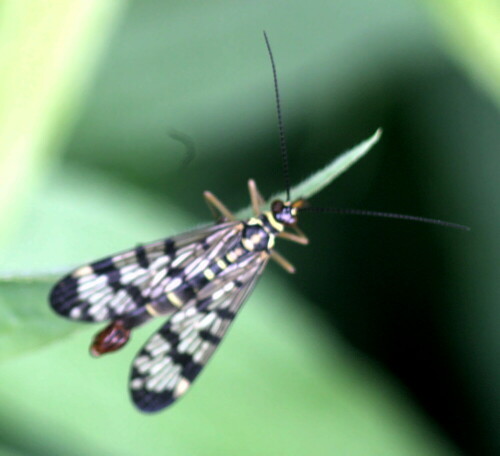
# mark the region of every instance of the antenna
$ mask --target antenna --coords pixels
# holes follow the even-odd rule
[[[320,208],[305,206],[298,209],[302,212],[326,212],[338,214],[368,216],[397,219],[413,221],[424,223],[437,225],[467,231],[471,231],[468,226],[458,224],[424,217],[375,211],[352,209]],[[263,31],[265,41],[271,62],[273,74],[278,122],[280,146],[286,193],[286,200],[290,202],[290,184],[288,156],[285,138],[284,126],[281,109],[281,105],[277,75],[276,67],[270,43],[266,31]]]
[[[322,208],[312,207],[305,207],[300,209],[301,212],[325,212],[346,215],[355,215],[379,217],[406,220],[437,225],[466,231],[470,231],[470,227],[463,225],[445,221],[423,217],[394,213],[389,213],[376,211],[352,209]]]
[[[280,146],[285,183],[286,194],[287,196],[287,201],[290,201],[290,184],[288,160],[288,156],[285,138],[284,127],[281,110],[281,105],[279,91],[276,68],[270,43],[265,30],[263,33],[270,58],[272,67],[276,101],[276,106],[278,121]]]

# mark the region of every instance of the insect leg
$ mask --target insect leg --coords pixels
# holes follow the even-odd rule
[[[208,191],[204,191],[203,195],[207,204],[213,215],[216,219],[220,219],[220,214],[226,220],[231,221],[235,221],[236,219],[235,215],[218,199],[215,195]]]
[[[292,228],[295,232],[296,233],[292,233],[283,231],[278,234],[277,237],[284,239],[304,245],[306,245],[310,242],[308,238],[302,230],[296,226],[292,226]]]
[[[271,258],[275,261],[281,266],[288,272],[292,274],[296,271],[294,266],[280,254],[277,252],[273,250],[270,254]]]
[[[253,211],[256,216],[260,215],[261,213],[260,207],[265,203],[265,201],[258,189],[256,183],[252,178],[248,182],[248,188],[251,200],[251,203]]]

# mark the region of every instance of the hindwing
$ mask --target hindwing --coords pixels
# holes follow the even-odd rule
[[[218,283],[210,289],[201,291],[206,297],[198,299],[195,305],[178,310],[163,327],[148,340],[133,362],[130,381],[130,389],[133,401],[139,409],[148,412],[158,411],[168,406],[185,393],[213,354],[241,306],[254,286],[270,256],[261,252],[253,256],[243,265],[234,264],[232,270],[218,277]],[[211,293],[207,296],[207,291]]]

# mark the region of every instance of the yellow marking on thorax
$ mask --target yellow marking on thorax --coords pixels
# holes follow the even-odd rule
[[[281,232],[284,230],[284,224],[281,223],[276,220],[273,215],[270,211],[266,211],[264,214],[271,225],[276,231]]]
[[[242,244],[247,251],[252,251],[254,248],[254,244],[251,240],[247,238],[243,238],[242,240]]]
[[[167,299],[175,306],[179,308],[181,308],[183,305],[184,304],[180,298],[173,292],[170,292],[166,294]]]
[[[207,280],[211,281],[215,276],[214,272],[209,268],[208,268],[204,270],[203,273]]]
[[[152,303],[147,303],[145,306],[146,310],[151,316],[156,317],[160,315],[158,311],[153,307]]]
[[[256,217],[252,217],[247,221],[247,225],[258,225],[263,227],[263,221]]]

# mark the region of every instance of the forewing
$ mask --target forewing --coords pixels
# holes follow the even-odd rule
[[[220,239],[232,232],[239,223],[229,222],[209,227],[205,227],[164,240],[138,247],[81,267],[66,276],[57,283],[52,290],[49,299],[52,308],[58,313],[70,319],[93,322],[99,322],[114,318],[132,311],[151,301],[151,294],[155,284],[161,283],[168,275],[180,270],[188,264],[207,254],[211,249],[216,247]]]
[[[179,310],[157,333],[153,335],[139,353],[133,363],[130,382],[130,389],[133,401],[140,410],[147,412],[158,411],[168,406],[185,393],[210,358],[217,347],[244,301],[253,288],[269,258],[263,254],[257,254],[249,262],[227,276],[227,280],[221,281],[211,295],[198,301],[197,305]]]

